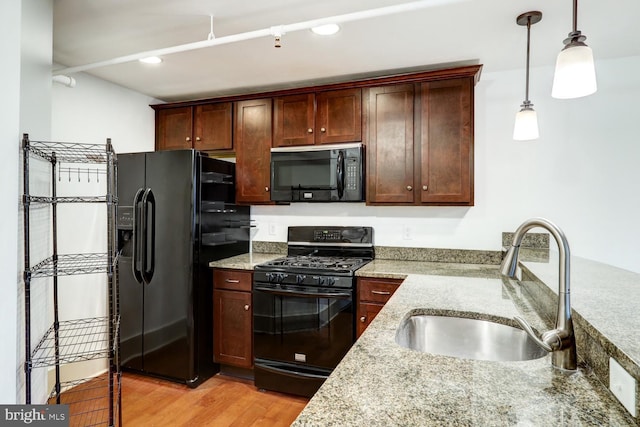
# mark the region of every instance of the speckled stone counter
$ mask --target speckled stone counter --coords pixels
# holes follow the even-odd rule
[[[423,263],[403,263],[377,260],[358,271],[358,275],[374,277],[407,277],[400,287],[294,422],[294,426],[545,426],[635,426],[636,422],[604,387],[590,368],[582,363],[577,373],[568,375],[552,368],[549,355],[537,360],[518,362],[494,362],[466,360],[418,352],[400,347],[395,341],[396,329],[403,319],[412,314],[450,314],[491,320],[513,325],[513,315],[523,315],[535,328],[545,330],[545,322],[537,313],[519,284],[499,278],[494,272],[498,266],[434,265]]]
[[[549,356],[526,362],[493,362],[464,360],[412,351],[395,344],[395,330],[404,318],[412,314],[448,314],[492,320],[513,325],[513,315],[522,315],[539,331],[551,327],[555,317],[558,275],[557,252],[532,252],[521,257],[528,260],[523,264],[524,276],[520,282],[506,280],[499,275],[497,265],[407,261],[396,259],[377,259],[357,271],[357,276],[406,279],[394,295],[293,424],[297,426],[597,426],[638,426],[640,422],[631,416],[606,388],[608,373],[608,357],[612,356],[636,378],[640,378],[640,342],[637,338],[640,325],[637,305],[640,300],[640,275],[595,262],[572,257],[571,295],[580,366],[576,373],[566,375],[552,368]],[[247,254],[210,263],[211,267],[252,270],[255,265],[283,256],[275,252]]]
[[[252,270],[258,264],[270,261],[277,258],[284,256],[282,253],[254,253],[252,254],[245,254],[210,262],[209,266],[213,268],[241,269],[246,270]]]

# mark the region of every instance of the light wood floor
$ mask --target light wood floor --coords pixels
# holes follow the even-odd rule
[[[168,426],[172,427],[183,426],[197,427],[204,426],[234,426],[238,427],[253,426],[289,426],[306,405],[308,399],[269,391],[262,392],[255,388],[252,381],[245,380],[223,375],[216,375],[194,389],[170,382],[124,372],[122,379],[122,416],[123,426]]]

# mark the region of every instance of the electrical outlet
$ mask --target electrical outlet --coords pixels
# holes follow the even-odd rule
[[[632,416],[636,417],[636,381],[614,358],[610,358],[610,364],[609,368],[610,378],[609,386],[612,392],[625,408],[630,412]]]
[[[412,228],[407,225],[403,225],[402,231],[402,235],[404,240],[412,240]]]
[[[268,228],[269,235],[276,235],[277,231],[277,225],[274,223],[269,223]]]

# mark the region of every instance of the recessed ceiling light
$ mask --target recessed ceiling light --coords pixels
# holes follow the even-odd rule
[[[162,62],[162,59],[158,57],[154,56],[150,57],[148,57],[139,59],[140,62],[148,64],[158,64]]]
[[[327,25],[316,26],[318,27],[313,27],[311,30],[315,33],[321,35],[332,35],[336,33],[340,30],[340,27],[336,24],[325,24]]]

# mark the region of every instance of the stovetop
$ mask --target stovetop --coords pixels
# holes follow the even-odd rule
[[[342,226],[320,227],[297,226],[288,228],[288,256],[283,257],[257,265],[254,269],[254,281],[264,284],[268,283],[277,286],[283,285],[353,287],[353,283],[355,279],[355,271],[374,259],[373,236],[373,229],[369,227],[348,227]]]
[[[299,271],[313,271],[317,273],[325,273],[330,274],[334,272],[353,272],[364,265],[371,260],[361,258],[318,256],[288,256],[266,262],[258,266],[262,269],[277,269],[281,268],[290,271],[294,270]]]

